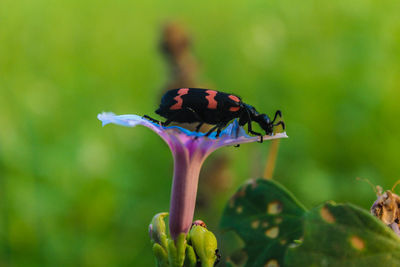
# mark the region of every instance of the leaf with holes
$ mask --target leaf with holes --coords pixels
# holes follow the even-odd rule
[[[304,221],[304,241],[301,245],[294,248],[289,248],[285,260],[285,266],[336,266],[340,267],[361,266],[400,266],[400,238],[388,227],[364,210],[350,204],[336,204],[329,202],[306,213]]]
[[[224,230],[233,230],[243,240],[245,244],[243,249],[248,259],[245,266],[278,266],[282,266],[285,252],[290,244],[301,237],[303,233],[302,217],[306,211],[304,207],[296,200],[290,192],[277,183],[269,180],[259,179],[250,182],[242,186],[234,196],[230,200],[223,213],[221,225]],[[232,258],[227,261],[233,261]]]

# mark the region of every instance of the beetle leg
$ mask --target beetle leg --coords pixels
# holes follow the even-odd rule
[[[258,142],[262,143],[263,141],[263,135],[257,132],[252,131],[251,119],[248,123],[248,132],[254,135],[256,135],[260,136],[260,141]]]
[[[218,127],[216,137],[218,138],[220,135],[223,127],[225,127],[225,124],[222,124],[218,125]]]
[[[262,134],[252,131],[252,127],[251,123],[252,121],[249,110],[247,109],[245,109],[247,113],[248,117],[247,126],[248,124],[248,132],[254,135],[256,135],[260,136],[260,141],[258,142],[262,143],[263,142],[263,138]],[[245,125],[244,123],[243,125]]]
[[[218,138],[219,137],[221,132],[221,128],[218,127],[216,137]]]
[[[217,130],[216,138],[218,138],[219,137],[223,127],[225,127],[226,124],[224,123],[222,124],[218,124],[209,130],[205,135],[205,136],[209,136],[210,134],[216,130]]]
[[[215,131],[219,126],[217,126],[219,125],[215,126],[208,131],[208,132],[204,135],[208,137],[211,133]]]
[[[187,110],[193,113],[194,117],[196,118],[199,123],[196,127],[195,130],[195,132],[199,132],[199,131],[201,127],[204,123],[204,122],[199,116],[196,112],[196,111],[191,108],[187,107],[184,109]],[[194,138],[197,139],[197,138],[198,137]]]
[[[162,126],[166,127],[167,126],[174,120],[172,119],[167,119],[166,121],[162,123]]]
[[[201,127],[204,123],[203,119],[201,118],[200,117],[196,112],[196,111],[191,108],[187,107],[186,106],[186,110],[187,110],[193,113],[193,114],[199,123],[196,127],[195,130],[197,132],[199,131]]]
[[[201,127],[204,123],[205,122],[201,122],[196,126],[195,131],[198,132],[199,132],[199,131]]]
[[[259,143],[263,143],[263,135],[257,132],[251,131],[249,129],[249,133],[254,134],[252,135],[257,135],[261,138],[260,139]]]
[[[142,117],[151,121],[155,123],[156,123],[160,124],[161,122],[155,119],[154,119],[147,115],[146,115],[142,116]]]

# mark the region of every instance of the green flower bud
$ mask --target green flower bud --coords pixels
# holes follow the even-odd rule
[[[164,213],[159,213],[154,216],[150,225],[149,226],[149,231],[150,237],[153,243],[157,243],[159,244],[166,250],[168,246],[166,230],[166,227],[164,219],[169,214],[166,212],[162,212]]]
[[[212,232],[208,230],[204,227],[200,225],[193,225],[189,233],[189,239],[193,248],[200,260],[202,267],[213,267],[215,262],[217,259],[216,250],[217,252],[217,242],[216,238]]]

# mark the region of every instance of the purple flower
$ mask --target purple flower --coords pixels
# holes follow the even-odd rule
[[[204,133],[198,132],[193,132],[178,126],[173,126],[165,127],[137,115],[116,115],[112,113],[103,113],[98,115],[98,119],[102,121],[103,126],[110,123],[131,127],[138,125],[142,125],[147,127],[157,133],[169,146],[173,155],[174,161],[174,174],[171,194],[169,227],[171,236],[175,240],[181,232],[187,234],[192,223],[194,213],[198,182],[199,175],[202,164],[208,155],[217,149],[224,146],[229,146],[259,141],[261,137],[247,135],[244,129],[240,127],[237,121],[235,120],[223,130],[217,139],[215,132],[206,138]],[[286,133],[279,133],[272,136],[264,135],[264,140],[283,138],[287,137]]]

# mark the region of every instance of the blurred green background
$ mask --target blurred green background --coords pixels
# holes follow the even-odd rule
[[[274,178],[292,191],[308,207],[329,199],[339,202],[352,202],[368,210],[376,195],[368,184],[355,181],[355,177],[364,177],[388,190],[400,176],[400,15],[400,2],[395,0],[313,1],[178,1],[101,1],[1,0],[0,5],[0,266],[154,266],[147,230],[148,224],[154,213],[168,210],[172,171],[172,158],[168,148],[158,136],[143,127],[131,129],[112,125],[102,128],[95,115],[103,111],[112,111],[118,114],[154,114],[162,91],[169,80],[170,69],[160,50],[161,31],[166,22],[174,21],[183,27],[192,40],[191,52],[197,63],[197,87],[206,86],[237,94],[260,111],[272,115],[277,108],[282,110],[290,138],[281,142]],[[214,174],[222,159],[224,167],[224,185],[210,194],[204,182],[200,184],[202,204],[196,214],[215,229],[224,204],[240,183],[251,177],[261,176],[270,145],[254,143],[238,148],[224,148],[213,154],[205,163],[204,170]]]

